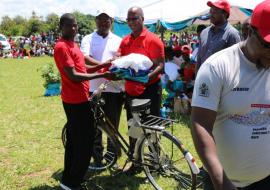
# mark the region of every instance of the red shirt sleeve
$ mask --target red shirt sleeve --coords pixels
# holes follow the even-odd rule
[[[165,56],[164,45],[160,39],[156,37],[154,37],[149,45],[149,47],[150,59],[153,60],[159,58],[164,58]]]
[[[125,39],[127,38],[123,38],[117,51],[119,54],[120,52],[120,56],[125,55],[124,50],[124,45],[126,40]]]
[[[63,46],[60,47],[55,50],[55,58],[57,59],[58,63],[60,63],[64,66],[70,67],[74,67],[74,60],[72,59],[71,52],[67,47]]]

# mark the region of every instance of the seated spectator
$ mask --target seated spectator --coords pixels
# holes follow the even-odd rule
[[[179,70],[180,70],[180,66],[173,61],[175,56],[174,50],[170,47],[166,47],[165,50],[165,60],[166,60],[164,68],[165,74],[162,76],[163,86],[168,93],[168,97],[166,99],[163,103],[164,106],[168,107],[172,107],[174,97],[180,94],[183,90],[183,83],[180,77]]]

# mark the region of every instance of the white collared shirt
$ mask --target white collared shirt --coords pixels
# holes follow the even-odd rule
[[[98,35],[96,31],[86,36],[82,39],[81,46],[81,50],[85,56],[87,55],[92,57],[98,61],[102,62],[102,63],[112,58],[116,53],[120,45],[122,39],[116,35],[111,32],[104,38],[102,36]],[[92,92],[100,86],[100,84],[106,81],[106,79],[102,78],[98,78],[100,79],[96,79],[90,80],[90,92]],[[119,82],[119,85],[108,86],[106,90],[104,91],[109,92],[121,92],[123,88],[121,84]]]

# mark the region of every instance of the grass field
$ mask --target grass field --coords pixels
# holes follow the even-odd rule
[[[40,58],[33,58],[25,60],[7,59],[0,59],[0,120],[0,190],[44,190],[59,189],[59,181],[63,166],[63,156],[64,150],[61,141],[61,131],[65,121],[65,116],[62,107],[60,96],[50,97],[44,97],[43,81],[38,70],[43,65],[54,60],[49,57],[44,57]],[[112,177],[109,172],[105,172],[91,178],[91,181],[98,184],[106,190],[137,190],[152,189],[151,185],[142,183],[144,180],[144,173],[134,177],[118,176]],[[175,127],[176,136],[180,138],[186,146],[198,160],[198,156],[196,155],[187,125],[187,120]],[[122,114],[120,128],[122,133],[126,134],[126,122],[125,113]],[[124,158],[120,160],[123,163]]]

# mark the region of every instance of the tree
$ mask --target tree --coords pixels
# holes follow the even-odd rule
[[[33,10],[31,18],[28,21],[26,25],[26,27],[25,34],[23,35],[30,36],[32,34],[39,33],[49,30],[47,29],[48,27],[45,23],[45,22],[40,19],[43,17],[38,16]]]
[[[92,33],[93,32],[95,28],[94,19],[95,19],[94,17],[90,15],[86,15],[78,11],[74,11],[76,12],[73,12],[73,14],[75,17],[77,21],[78,26],[78,30],[79,34],[85,35],[86,34]]]
[[[48,15],[47,14],[46,21],[46,25],[48,26],[48,30],[54,33],[55,35],[58,31],[59,26],[58,28],[59,22],[59,16],[57,14],[53,13],[52,13]]]
[[[20,15],[16,15],[18,16],[15,16],[13,20],[16,24],[17,25],[26,24],[27,20],[21,16]]]
[[[2,33],[3,33],[8,36],[11,35],[12,35],[12,28],[17,24],[8,16],[4,16],[3,18],[2,16],[2,21],[0,26],[1,32]]]

